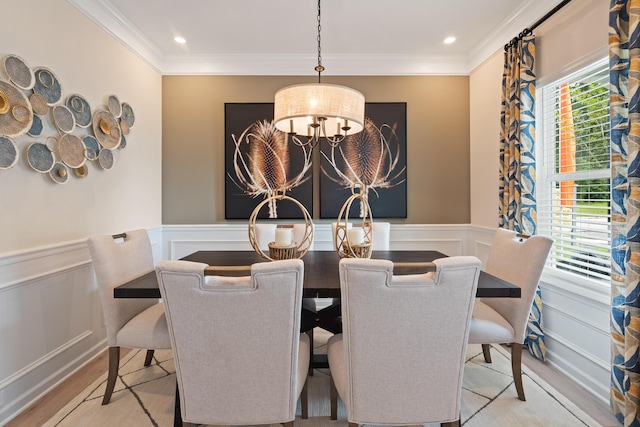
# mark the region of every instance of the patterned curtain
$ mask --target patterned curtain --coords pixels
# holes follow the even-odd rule
[[[500,156],[500,176],[499,191],[500,201],[499,226],[530,235],[536,234],[537,210],[535,195],[535,159],[534,155],[535,131],[535,36],[526,34],[518,43],[511,44],[505,52],[505,61],[502,84],[503,88],[501,115]],[[542,320],[542,305],[540,289],[538,287],[531,311],[525,343],[531,354],[544,361],[546,352],[541,324]]]
[[[609,19],[611,150],[612,245],[611,252],[612,261],[611,282],[611,381],[610,400],[615,417],[626,426],[640,426],[639,408],[640,402],[640,368],[639,364],[640,320],[640,167],[640,107],[639,103],[640,67],[640,0],[611,0]]]

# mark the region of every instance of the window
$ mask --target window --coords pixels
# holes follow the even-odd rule
[[[540,88],[538,95],[538,124],[537,156],[538,234],[550,236],[555,240],[547,263],[550,267],[609,284],[611,264],[610,257],[611,223],[610,192],[609,87],[608,62],[602,61]]]

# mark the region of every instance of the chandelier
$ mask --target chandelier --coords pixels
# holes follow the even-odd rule
[[[276,92],[274,103],[274,122],[277,129],[288,134],[297,145],[308,145],[313,147],[317,144],[320,137],[324,137],[332,146],[338,145],[345,137],[362,131],[364,124],[364,112],[365,102],[364,95],[357,90],[344,86],[328,84],[321,84],[321,72],[326,69],[322,66],[321,51],[321,11],[320,0],[318,0],[317,14],[318,30],[317,40],[318,46],[318,64],[315,68],[318,74],[318,83],[301,84],[285,87]]]

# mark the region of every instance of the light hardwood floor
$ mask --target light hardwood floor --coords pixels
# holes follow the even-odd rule
[[[105,373],[108,363],[106,350],[53,390],[7,424],[5,427],[27,427],[40,426],[49,419],[68,402],[101,375]],[[530,369],[557,390],[572,401],[601,425],[606,427],[615,426],[621,426],[613,416],[609,406],[564,375],[546,364],[542,363],[530,356],[528,352],[523,351],[523,363]],[[130,350],[122,348],[122,357]]]

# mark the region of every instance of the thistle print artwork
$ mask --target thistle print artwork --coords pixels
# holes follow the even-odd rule
[[[355,190],[364,194],[371,208],[373,218],[407,218],[406,155],[406,103],[365,103],[365,122],[363,131],[349,136],[334,148],[325,141],[321,142],[320,210],[321,218],[337,218],[343,204]],[[366,213],[361,211],[360,204],[356,202],[348,214],[351,219],[361,217]]]
[[[225,219],[248,219],[256,206],[264,199],[279,194],[284,194],[299,201],[308,211],[312,212],[312,199],[311,152],[310,147],[301,147],[289,141],[286,134],[276,129],[273,122],[273,103],[239,104],[226,103],[225,111]],[[261,209],[259,218],[285,219],[304,218],[299,208],[292,202],[273,200],[268,205],[268,209]]]

